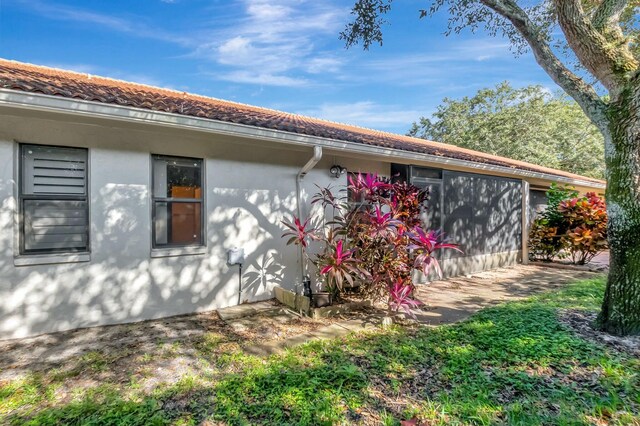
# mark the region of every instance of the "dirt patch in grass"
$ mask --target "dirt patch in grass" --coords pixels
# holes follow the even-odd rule
[[[213,372],[222,355],[241,353],[244,346],[259,342],[282,340],[312,331],[329,324],[357,317],[363,313],[348,314],[328,319],[316,320],[299,316],[292,312],[282,309],[275,312],[267,312],[228,322],[221,320],[215,311],[119,325],[89,328],[49,334],[18,340],[0,341],[0,383],[12,380],[18,380],[29,375],[42,375],[47,381],[64,382],[65,386],[97,385],[104,382],[124,383],[133,379],[144,382],[143,387],[149,388],[164,383],[170,383],[187,374],[198,374]]]
[[[627,353],[632,356],[640,358],[640,336],[616,336],[599,330],[595,328],[597,316],[597,313],[588,311],[573,309],[562,309],[558,311],[558,317],[559,321],[581,337],[592,342],[603,344],[616,350],[622,352]]]

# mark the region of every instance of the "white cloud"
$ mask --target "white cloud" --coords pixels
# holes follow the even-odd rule
[[[329,57],[322,53],[316,45],[316,41],[322,36],[337,34],[348,11],[324,1],[298,0],[244,0],[240,2],[243,8],[243,15],[239,20],[231,22],[219,35],[220,42],[202,44],[196,51],[196,55],[206,57],[230,68],[231,72],[220,74],[217,78],[238,81],[238,75],[243,83],[283,85],[288,82],[297,85],[311,80],[300,76],[305,74],[334,73],[340,69],[341,61],[338,57]]]
[[[227,68],[215,75],[215,79],[264,85],[292,85],[311,84],[313,74],[338,73],[343,62],[336,53],[328,54],[316,45],[328,35],[335,39],[350,9],[332,4],[333,0],[238,0],[224,5],[224,10],[229,11],[224,20],[216,20],[214,25],[204,29],[201,23],[183,31],[168,31],[155,25],[144,17],[125,17],[99,13],[72,6],[37,0],[19,0],[21,4],[33,12],[51,19],[76,22],[85,25],[97,26],[137,37],[159,40],[181,46],[189,50],[189,56],[215,62]],[[159,0],[166,3],[173,3],[178,0]]]
[[[387,128],[396,126],[410,128],[412,122],[416,121],[420,116],[424,115],[424,111],[409,109],[404,109],[396,105],[383,105],[368,101],[361,101],[352,103],[326,103],[319,106],[318,108],[300,111],[301,114],[337,122],[356,125],[371,128]]]
[[[336,58],[332,57],[316,57],[310,59],[305,65],[306,71],[312,74],[331,73],[335,73],[339,71],[342,65],[342,61]]]
[[[285,75],[276,75],[268,73],[255,73],[243,71],[233,71],[233,72],[211,75],[213,77],[223,80],[238,83],[242,83],[257,84],[275,86],[283,86],[292,87],[305,86],[310,83],[307,79],[301,78],[289,77]]]
[[[480,38],[471,40],[449,39],[435,43],[425,43],[425,49],[419,53],[403,54],[385,54],[384,58],[365,60],[352,63],[348,72],[341,76],[344,81],[351,82],[370,83],[375,82],[397,86],[429,86],[432,91],[437,91],[442,84],[451,84],[452,79],[458,81],[463,80],[465,84],[475,84],[475,76],[483,72],[491,73],[497,71],[506,60],[511,60],[513,56],[509,49],[509,44],[492,38]]]

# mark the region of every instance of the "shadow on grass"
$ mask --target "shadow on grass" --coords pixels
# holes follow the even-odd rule
[[[98,388],[66,405],[50,407],[33,406],[3,419],[10,424],[99,424],[103,425],[198,424],[205,420],[222,421],[228,424],[399,424],[400,420],[414,418],[433,424],[494,424],[592,424],[596,422],[634,424],[640,405],[639,361],[582,340],[569,332],[556,319],[556,307],[590,307],[601,296],[602,282],[581,282],[563,292],[483,310],[464,323],[428,329],[392,329],[325,342],[314,342],[266,360],[238,353],[226,360],[226,369],[217,375],[185,378],[173,385],[156,389],[150,393],[122,392]]]

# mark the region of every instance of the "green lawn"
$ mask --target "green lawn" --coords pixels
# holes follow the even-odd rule
[[[598,309],[605,283],[600,278],[575,283],[564,290],[484,310],[463,323],[435,328],[396,328],[365,333],[327,342],[314,342],[266,360],[243,354],[237,347],[221,351],[219,338],[197,342],[192,353],[203,366],[201,373],[187,375],[174,385],[157,387],[148,393],[143,391],[132,374],[129,382],[105,382],[88,388],[68,389],[65,384],[70,375],[92,374],[109,368],[110,359],[95,353],[87,359],[82,369],[65,374],[55,371],[33,375],[19,382],[5,383],[0,388],[0,424],[96,424],[129,425],[200,424],[204,419],[213,424],[380,424],[399,425],[401,420],[417,419],[419,424],[521,424],[525,425],[640,424],[640,360],[586,341],[567,331],[556,319],[557,308]],[[143,355],[139,363],[151,361]]]

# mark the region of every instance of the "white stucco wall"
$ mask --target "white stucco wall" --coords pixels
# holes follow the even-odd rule
[[[136,321],[218,308],[236,304],[238,300],[238,268],[226,266],[226,250],[233,246],[243,247],[248,257],[243,270],[243,302],[271,298],[274,285],[293,288],[299,280],[298,254],[295,247],[285,245],[280,221],[296,212],[295,175],[311,156],[310,149],[292,150],[279,146],[141,125],[118,125],[108,122],[81,122],[39,112],[29,117],[4,115],[0,123],[0,310],[0,338],[11,338],[89,326]],[[15,222],[16,200],[15,166],[16,142],[88,147],[90,167],[90,260],[86,262],[16,266],[14,245],[17,229]],[[150,157],[151,153],[205,158],[206,253],[169,257],[151,257]],[[316,190],[314,184],[323,185],[339,183],[327,173],[334,161],[352,170],[375,171],[388,174],[388,163],[343,158],[328,154],[302,182],[305,200]]]
[[[273,286],[280,285],[290,289],[299,288],[300,272],[297,247],[285,245],[281,221],[296,213],[295,177],[312,155],[312,149],[142,124],[135,124],[41,112],[24,112],[0,107],[0,339],[20,337],[81,327],[129,322],[215,309],[238,303],[238,268],[226,265],[226,250],[233,246],[244,247],[247,257],[242,274],[243,290],[241,302],[273,298]],[[78,262],[22,265],[24,258],[17,257],[17,194],[16,169],[17,142],[89,148],[90,254],[88,261]],[[151,154],[177,155],[204,159],[206,249],[201,254],[161,257],[151,256]],[[391,158],[370,158],[325,150],[323,159],[305,178],[302,185],[303,215],[309,214],[309,199],[319,186],[345,185],[347,176],[335,179],[329,175],[330,165],[338,164],[354,172],[375,172],[389,177]],[[465,274],[518,262],[520,251],[442,260],[445,275]]]

